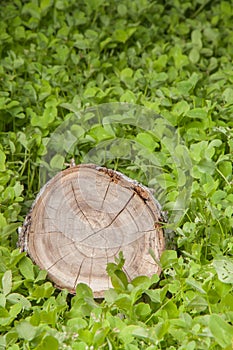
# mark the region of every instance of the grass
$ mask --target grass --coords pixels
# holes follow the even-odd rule
[[[119,2],[102,0],[46,0],[36,1],[10,0],[1,2],[0,25],[0,278],[0,349],[125,349],[129,350],[144,349],[232,349],[233,319],[233,188],[232,184],[233,132],[233,104],[232,35],[233,1],[175,1],[123,0]],[[85,285],[78,285],[76,296],[71,298],[66,291],[58,291],[45,276],[16,246],[18,235],[17,231],[43,183],[73,158],[78,162],[91,161],[117,169],[153,188],[170,220],[166,233],[168,246],[161,258],[162,276],[140,277],[128,282],[122,268],[123,256],[107,269],[114,283],[114,288],[106,292],[104,300],[99,302],[93,299],[92,291]],[[141,121],[126,112],[113,116],[107,113],[106,106],[113,108],[115,102],[124,102],[145,113]],[[175,217],[174,209],[179,204],[183,214]],[[94,119],[88,114],[93,106],[101,106],[95,110]],[[177,246],[176,250],[169,249],[169,244]]]

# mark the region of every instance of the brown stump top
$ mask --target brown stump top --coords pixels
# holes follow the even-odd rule
[[[108,262],[113,262],[115,257],[122,251],[125,259],[124,270],[130,280],[139,275],[145,275],[150,276],[155,273],[160,273],[160,269],[151,255],[150,250],[154,252],[155,257],[158,261],[164,248],[164,238],[161,226],[161,213],[160,206],[151,193],[149,189],[118,172],[91,164],[81,164],[60,172],[45,185],[38,195],[32,208],[25,221],[19,243],[21,247],[41,269],[47,270],[49,278],[60,288],[67,288],[69,292],[74,293],[77,284],[81,282],[89,285],[93,290],[95,297],[102,297],[105,290],[111,287],[111,282],[106,272],[106,266]]]

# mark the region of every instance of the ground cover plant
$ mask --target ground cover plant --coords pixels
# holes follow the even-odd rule
[[[233,349],[233,186],[232,169],[233,147],[233,30],[233,0],[194,1],[104,0],[2,0],[0,15],[0,282],[0,349],[16,350],[21,349],[125,349],[129,350],[144,349]],[[125,102],[144,106],[159,114],[178,131],[185,148],[176,148],[180,158],[189,159],[191,186],[190,201],[180,222],[169,230],[168,248],[162,255],[161,262],[162,276],[140,277],[128,282],[123,269],[124,257],[120,255],[118,259],[107,266],[114,288],[106,292],[104,300],[96,302],[89,287],[83,284],[77,286],[77,295],[71,298],[66,291],[58,291],[46,277],[16,245],[18,238],[17,229],[21,224],[43,182],[39,174],[40,164],[44,161],[50,136],[56,128],[85,107],[114,102]],[[166,192],[165,210],[170,211],[169,203],[176,201],[179,188],[186,184],[170,153],[158,137],[158,127],[144,128],[130,124],[115,127],[110,124],[97,123],[85,130],[85,120],[81,120],[59,144],[67,151],[68,159],[58,154],[48,165],[52,169],[62,166],[71,156],[81,163],[90,149],[97,148],[100,143],[118,138],[135,141],[143,146],[143,157],[155,165],[159,162],[161,172],[155,180]],[[136,157],[133,164],[124,158],[125,146],[110,149],[116,157],[105,164],[113,167],[142,182],[146,182],[145,173],[149,163],[140,163]],[[70,149],[64,141],[70,137],[77,140],[77,147]],[[171,249],[169,243],[176,246],[176,250]]]

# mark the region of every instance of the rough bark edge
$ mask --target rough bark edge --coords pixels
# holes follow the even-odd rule
[[[21,252],[26,252],[35,265],[36,264],[33,258],[29,253],[28,248],[28,238],[30,230],[31,222],[31,215],[32,211],[38,200],[42,195],[45,190],[55,182],[58,178],[63,176],[68,172],[74,172],[83,167],[87,167],[104,173],[111,177],[113,181],[117,183],[119,180],[123,180],[127,184],[125,187],[129,188],[138,194],[147,206],[147,200],[152,199],[154,204],[157,209],[158,221],[154,223],[155,228],[157,231],[161,249],[160,254],[165,248],[165,241],[164,232],[162,226],[167,222],[166,215],[162,210],[161,206],[154,196],[154,195],[151,189],[143,185],[136,180],[134,180],[125,175],[120,172],[104,167],[93,164],[80,164],[63,170],[58,173],[43,186],[37,195],[33,203],[29,212],[26,216],[22,226],[19,230],[19,236],[17,246],[20,248]],[[103,298],[104,290],[100,291],[93,291],[94,297],[97,298]],[[49,271],[48,273],[48,277],[56,288],[61,290],[65,287],[60,286],[54,282],[49,276]],[[158,264],[158,276],[163,271]],[[75,290],[69,290],[69,294],[75,294]],[[163,231],[161,236],[160,231]]]

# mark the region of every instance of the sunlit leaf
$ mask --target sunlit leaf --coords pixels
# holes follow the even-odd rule
[[[216,314],[211,314],[209,320],[209,327],[212,334],[216,341],[220,346],[224,348],[232,344],[233,334],[233,326],[232,326],[228,323],[220,316]]]
[[[12,288],[12,272],[13,271],[9,270],[5,272],[2,278],[2,287],[3,293],[5,296],[10,293],[10,292]]]
[[[21,273],[26,279],[30,279],[33,280],[34,278],[34,273],[33,264],[31,260],[27,257],[22,257],[24,258],[20,260],[19,265],[19,269]]]
[[[29,341],[33,339],[35,337],[36,333],[36,328],[31,325],[28,321],[24,320],[22,321],[16,325],[16,330],[18,334],[19,338],[21,338]]]
[[[223,258],[225,257],[218,259],[217,258],[213,260],[213,265],[218,275],[219,280],[224,283],[233,283],[233,261],[229,258]]]

